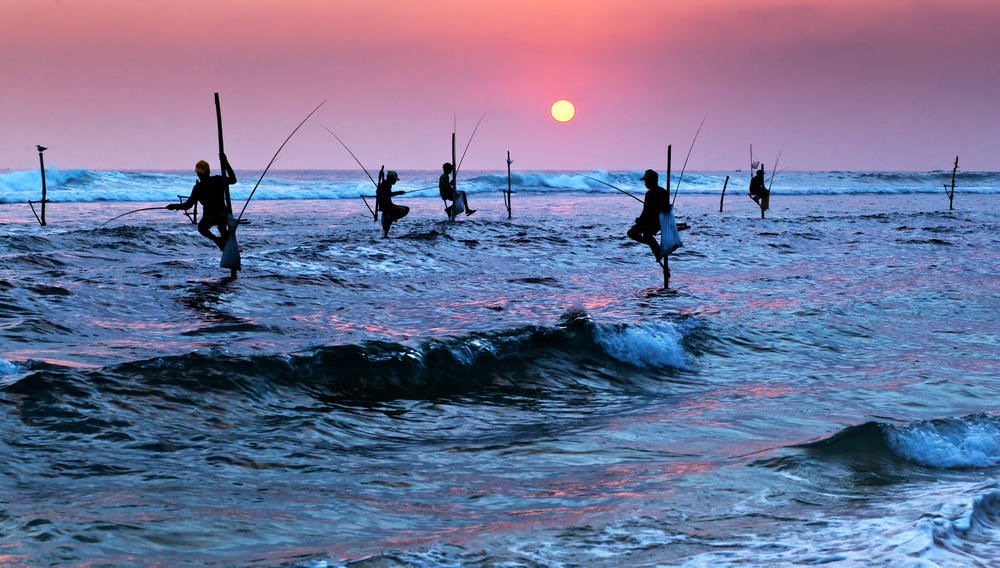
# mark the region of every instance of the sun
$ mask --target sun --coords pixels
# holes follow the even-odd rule
[[[576,110],[573,104],[567,100],[563,99],[555,102],[551,107],[551,115],[557,122],[564,123],[570,121],[575,115]]]

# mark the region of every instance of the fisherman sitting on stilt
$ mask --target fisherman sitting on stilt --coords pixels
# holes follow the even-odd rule
[[[653,170],[646,170],[640,181],[645,181],[645,186],[648,190],[645,196],[643,209],[639,217],[635,219],[635,223],[627,232],[628,237],[638,242],[648,245],[659,263],[662,257],[661,250],[661,245],[654,236],[660,231],[661,227],[659,216],[661,212],[669,212],[671,208],[669,193],[663,188],[658,185],[658,173]],[[670,271],[664,264],[664,270],[665,276]]]
[[[764,177],[765,173],[762,164],[758,170],[757,170],[755,175],[751,180],[749,188],[749,196],[759,205],[761,204],[761,200],[767,192],[764,181]]]
[[[439,182],[439,189],[441,197],[447,203],[448,200],[454,201],[452,205],[446,206],[445,211],[448,216],[449,220],[454,220],[455,216],[465,210],[467,217],[477,212],[469,207],[466,192],[462,191],[456,191],[454,182],[450,177],[454,166],[450,163],[443,163],[443,173],[440,177]]]
[[[398,180],[398,174],[394,171],[389,170],[386,174],[385,179],[377,186],[376,197],[377,210],[382,212],[382,225],[384,232],[384,237],[387,237],[390,228],[393,222],[406,216],[409,212],[410,208],[407,206],[396,205],[392,203],[391,197],[401,195],[406,192],[400,191],[393,192],[392,187]]]
[[[173,203],[166,206],[167,210],[188,210],[197,202],[201,202],[203,209],[202,219],[198,224],[198,231],[217,245],[219,249],[223,250],[228,239],[229,235],[227,216],[230,211],[226,201],[227,185],[237,184],[237,178],[224,153],[219,157],[225,177],[221,175],[211,176],[209,164],[203,160],[198,162],[195,168],[199,181],[195,184],[187,201],[181,204]],[[209,229],[214,226],[218,228],[220,236],[215,236]]]

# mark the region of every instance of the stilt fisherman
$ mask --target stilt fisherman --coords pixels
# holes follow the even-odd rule
[[[445,212],[448,216],[449,220],[454,220],[458,213],[465,211],[468,217],[477,212],[469,207],[467,196],[465,191],[456,191],[454,178],[450,177],[454,166],[450,163],[443,163],[443,173],[439,179],[439,190],[441,198],[446,202]],[[453,205],[446,205],[449,200],[453,201]]]
[[[392,187],[398,180],[398,174],[394,171],[389,170],[386,174],[385,179],[377,186],[376,195],[377,210],[382,212],[382,225],[384,232],[384,237],[387,237],[392,223],[406,216],[409,212],[410,208],[406,206],[397,205],[393,203],[391,198],[395,196],[401,195],[405,192],[401,191],[392,192]]]
[[[661,243],[654,237],[661,229],[660,214],[671,212],[670,195],[666,190],[658,185],[658,173],[651,169],[646,171],[639,181],[644,181],[648,191],[645,195],[644,204],[641,214],[635,220],[635,224],[628,230],[627,235],[631,239],[649,246],[657,262],[663,261],[665,279],[668,278],[669,270],[666,263],[666,259],[661,251]]]
[[[761,165],[751,180],[749,188],[749,195],[764,211],[768,208],[766,199],[768,192],[764,182],[764,176],[765,174],[763,165]]]
[[[210,176],[210,165],[204,159],[196,164],[195,170],[199,180],[194,186],[190,196],[185,203],[170,203],[165,207],[170,210],[187,210],[197,202],[201,202],[203,209],[203,216],[198,225],[198,231],[207,238],[213,241],[219,249],[223,250],[229,237],[227,216],[231,211],[226,201],[227,185],[233,185],[237,183],[237,179],[225,154],[221,152],[220,159],[224,175]],[[215,236],[210,230],[213,226],[218,228],[221,236]]]

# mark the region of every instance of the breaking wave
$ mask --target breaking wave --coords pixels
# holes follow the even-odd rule
[[[625,325],[597,324],[584,314],[570,312],[554,327],[528,326],[494,333],[475,333],[456,338],[425,340],[413,345],[382,341],[368,341],[357,344],[322,346],[286,355],[237,356],[219,352],[194,353],[115,365],[91,372],[103,379],[114,376],[123,381],[179,387],[194,392],[240,391],[258,399],[266,399],[277,388],[297,387],[324,396],[343,396],[351,398],[417,398],[476,392],[495,387],[522,389],[550,388],[555,385],[571,388],[591,388],[602,380],[611,389],[659,380],[685,368],[683,335],[673,323],[665,322],[654,325]],[[41,371],[19,381],[17,389],[71,388],[46,382],[61,377],[58,367],[36,364]],[[15,369],[15,364],[2,362],[0,369]],[[649,370],[659,371],[651,377]]]
[[[917,421],[902,425],[873,422],[847,428],[826,439],[800,446],[818,451],[835,454],[866,454],[872,456],[882,455],[902,459],[922,466],[946,469],[987,468],[1000,465],[1000,419],[990,414],[982,413],[964,417],[925,421]]]
[[[61,202],[126,201],[176,201],[178,195],[188,196],[196,180],[192,171],[96,171],[80,169],[57,170],[46,169],[48,199]],[[783,172],[775,177],[771,190],[777,194],[885,194],[942,193],[943,185],[951,183],[951,172]],[[359,194],[373,195],[374,187],[364,172],[352,170],[287,170],[272,172],[258,189],[255,198],[269,200],[292,199],[356,199]],[[511,172],[511,186],[517,192],[564,192],[617,193],[608,184],[636,194],[645,193],[640,171],[541,171]],[[720,194],[728,176],[727,192],[742,191],[749,185],[750,172],[686,172],[681,183],[684,190],[691,193]],[[0,203],[19,203],[40,198],[41,176],[39,170],[0,173]],[[399,198],[436,197],[439,171],[403,171],[395,188],[409,193]],[[467,171],[459,178],[461,189],[473,193],[493,193],[507,188],[507,171]],[[956,180],[957,193],[1000,193],[1000,172],[961,172]],[[241,170],[236,173],[241,182],[232,188],[233,199],[244,201],[262,172]],[[680,176],[675,172],[671,177],[671,186],[676,186]]]

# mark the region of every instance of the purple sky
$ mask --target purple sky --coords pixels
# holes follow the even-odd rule
[[[681,162],[702,117],[709,115],[688,167],[695,170],[748,169],[748,143],[769,163],[783,144],[782,167],[799,170],[948,170],[957,153],[964,170],[997,170],[1000,159],[1000,2],[969,0],[623,0],[525,1],[299,0],[4,0],[0,11],[0,168],[37,168],[36,143],[50,147],[45,160],[61,168],[118,169],[188,169],[200,158],[217,164],[213,91],[222,97],[227,152],[236,168],[261,169],[294,126],[323,99],[329,101],[287,146],[275,168],[351,169],[356,163],[319,124],[336,132],[369,168],[436,169],[450,157],[450,137],[456,112],[460,152],[481,114],[487,113],[466,158],[464,169],[503,169],[507,149],[520,169],[663,169],[667,143]],[[559,97],[573,101],[578,115],[568,124],[555,123],[547,111]]]

